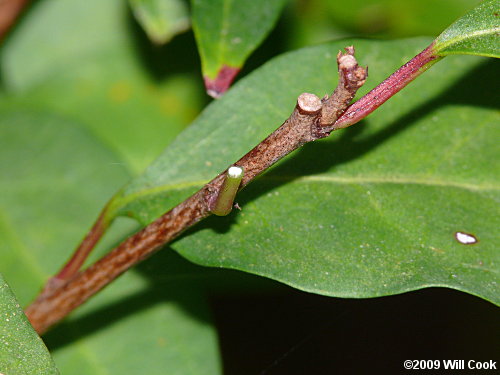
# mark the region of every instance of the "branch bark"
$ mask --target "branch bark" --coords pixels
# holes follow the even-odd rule
[[[227,171],[220,174],[193,195],[134,235],[124,241],[117,247],[86,270],[76,273],[63,283],[59,280],[56,286],[47,287],[25,311],[31,323],[38,333],[42,334],[76,308],[128,269],[152,254],[181,233],[209,215],[216,205]],[[306,143],[328,136],[333,129],[335,121],[345,111],[356,92],[365,82],[367,75],[366,69],[359,66],[354,57],[354,47],[347,47],[345,53],[339,52],[337,59],[339,70],[339,84],[332,95],[321,100],[314,94],[305,93],[300,95],[294,110],[290,117],[275,131],[233,165],[241,167],[245,170],[240,186],[240,190],[255,178],[283,157]]]

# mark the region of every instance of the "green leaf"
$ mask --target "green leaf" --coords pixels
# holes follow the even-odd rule
[[[494,66],[477,57],[450,57],[438,64],[383,106],[361,124],[332,135],[329,139],[307,145],[254,182],[236,197],[243,210],[226,218],[211,218],[172,245],[183,255],[199,264],[238,269],[276,279],[301,289],[325,295],[348,297],[374,297],[434,286],[445,286],[469,292],[498,303],[499,257],[495,247],[495,234],[500,215],[492,202],[498,198],[498,149],[496,143],[499,117],[494,99],[496,87],[485,77],[493,76]],[[394,41],[347,40],[285,54],[273,60],[243,80],[220,101],[212,104],[143,174],[132,181],[113,201],[112,212],[133,217],[146,224],[188,196],[254,146],[287,118],[300,92],[312,92],[321,96],[332,91],[337,81],[335,57],[339,49],[347,45],[356,46],[360,63],[370,66],[370,76],[362,95],[429,44],[428,38]],[[472,233],[480,239],[476,245],[463,245],[453,237],[457,231]]]
[[[207,91],[211,96],[218,97],[226,91],[250,54],[255,50],[271,30],[276,22],[281,11],[287,0],[215,0],[211,1],[199,0],[192,0],[192,20],[202,64],[202,70]]]
[[[136,18],[148,35],[151,40],[158,44],[163,44],[168,42],[176,35],[188,29],[190,25],[190,21],[186,3],[182,0],[129,0],[131,7]]]
[[[436,39],[434,49],[437,54],[443,56],[453,54],[463,54],[478,55],[494,57],[500,57],[500,0],[486,0],[478,6],[454,23],[448,28]]]
[[[59,69],[86,59],[88,55],[105,51],[108,46],[115,44],[121,44],[127,42],[126,33],[116,31],[122,29],[126,8],[121,0],[112,0],[104,2],[97,0],[72,0],[61,2],[50,0],[40,4],[34,4],[32,9],[26,15],[21,24],[9,38],[6,46],[2,45],[2,65],[3,81],[8,88],[19,90],[24,89],[45,79],[50,75],[56,75]]]
[[[43,342],[33,329],[11,290],[0,273],[0,343],[1,347],[0,354],[0,373],[8,375],[55,374],[59,373],[48,351]]]
[[[0,192],[0,263],[2,271],[9,279],[23,306],[30,301],[50,275],[54,274],[78,243],[84,231],[96,216],[110,194],[126,181],[128,175],[121,160],[111,152],[86,128],[73,123],[66,118],[41,111],[9,109],[0,109]],[[166,367],[179,374],[220,374],[215,332],[211,323],[203,289],[196,281],[203,275],[196,267],[176,258],[172,252],[169,257],[158,257],[127,273],[82,307],[65,322],[48,335],[48,344],[62,373],[71,373],[76,367],[83,373],[119,373],[130,371],[134,373],[163,374]],[[97,253],[101,254],[136,227],[129,222],[121,222],[107,235]]]

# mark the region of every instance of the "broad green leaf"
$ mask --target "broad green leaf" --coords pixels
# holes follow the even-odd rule
[[[226,91],[250,54],[254,51],[271,30],[276,22],[281,11],[287,0],[213,0],[209,1],[201,0],[192,0],[192,20],[202,64],[202,70],[207,90],[211,96],[218,97]]]
[[[129,0],[131,7],[136,18],[153,42],[160,44],[168,43],[175,35],[187,30],[190,25],[190,21],[186,3],[182,0]]]
[[[59,373],[48,351],[43,342],[33,329],[8,285],[0,274],[0,369],[0,374],[13,375],[24,375],[41,374],[46,375]]]
[[[67,118],[41,111],[22,109],[6,109],[7,102],[0,112],[0,266],[24,305],[32,299],[49,276],[55,273],[76,245],[111,193],[128,178],[123,162],[111,152],[86,128],[73,123]],[[177,374],[220,374],[215,333],[208,316],[204,293],[196,281],[200,276],[199,270],[171,256],[156,259],[153,264],[146,263],[136,270],[129,272],[81,308],[64,323],[48,335],[48,344],[62,373],[72,373],[76,367],[82,373],[120,373],[128,371],[136,373],[163,374],[166,368]],[[102,253],[130,232],[134,227],[124,222],[107,235],[98,253]]]
[[[2,45],[2,58],[3,82],[10,88],[22,89],[31,86],[44,79],[49,75],[56,75],[59,69],[69,64],[73,65],[90,54],[104,51],[111,45],[118,43],[124,43],[127,39],[125,33],[118,32],[124,19],[126,8],[121,0],[111,0],[104,2],[97,0],[69,0],[63,1],[47,0],[42,3],[36,3],[23,19],[21,25],[9,37],[8,41],[9,46]]]
[[[244,210],[227,218],[212,218],[172,245],[180,253],[196,263],[212,266],[234,268],[280,280],[301,289],[326,295],[349,297],[373,297],[433,286],[445,286],[465,291],[499,303],[499,256],[495,246],[498,210],[494,203],[498,198],[498,149],[496,143],[499,117],[494,98],[495,85],[491,81],[495,66],[478,57],[450,57],[437,65],[388,102],[361,124],[332,135],[329,139],[307,145],[254,182],[236,198]],[[356,46],[360,63],[370,66],[370,78],[362,92],[366,92],[429,44],[430,39],[410,39],[395,41],[347,40],[288,53],[270,62],[241,82],[224,99],[209,106],[192,126],[180,135],[155,163],[123,189],[112,202],[111,213],[131,216],[146,224],[188,196],[254,146],[287,118],[300,92],[313,92],[321,96],[333,90],[337,80],[335,57],[339,49],[347,45]],[[480,239],[476,245],[463,245],[453,237],[457,231],[472,233]]]
[[[453,54],[466,54],[487,56],[494,57],[500,57],[500,0],[486,0],[464,16],[459,19],[448,28],[436,39],[434,48],[437,54],[442,56]]]
[[[69,0],[64,2],[48,0],[35,5],[22,24],[15,31],[2,47],[0,65],[6,93],[22,107],[37,108],[56,112],[88,127],[105,144],[120,156],[133,173],[140,173],[158,154],[196,115],[202,104],[203,93],[188,73],[165,75],[165,71],[173,68],[168,50],[148,57],[147,64],[164,66],[158,71],[149,71],[131,42],[131,40],[123,37],[130,33],[130,23],[127,17],[127,4],[120,0],[111,0],[104,2],[97,0]],[[165,77],[158,80],[156,74]],[[194,77],[196,71],[192,62],[193,72]]]

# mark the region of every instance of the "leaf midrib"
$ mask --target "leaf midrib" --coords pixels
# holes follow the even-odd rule
[[[230,28],[229,19],[229,15],[231,8],[232,4],[232,0],[226,0],[223,2],[222,17],[222,23],[220,31],[218,48],[219,52],[219,59],[218,63],[220,68],[224,63],[226,59],[227,47],[226,49],[227,43],[227,37],[229,33],[229,26]]]
[[[493,28],[480,30],[478,30],[473,32],[461,34],[448,40],[440,45],[438,44],[438,55],[441,51],[446,52],[444,50],[454,44],[458,44],[466,40],[471,39],[477,38],[482,36],[491,34],[492,35],[500,32],[500,27]]]
[[[500,190],[500,185],[486,183],[480,184],[471,184],[457,181],[445,180],[437,178],[411,178],[404,176],[386,176],[382,177],[372,176],[364,177],[360,176],[354,177],[328,176],[323,175],[297,176],[291,175],[269,176],[263,175],[258,180],[270,181],[287,182],[293,181],[301,183],[314,182],[329,182],[337,184],[353,184],[357,185],[366,184],[385,184],[408,185],[417,185],[438,187],[455,188],[476,192],[493,191]],[[204,180],[198,180],[194,181],[180,182],[176,184],[163,185],[144,190],[126,195],[118,196],[118,202],[113,205],[115,212],[129,203],[139,198],[164,192],[181,190],[191,188],[201,187],[209,181]]]

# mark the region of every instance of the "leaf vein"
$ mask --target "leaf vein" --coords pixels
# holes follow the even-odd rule
[[[308,176],[280,175],[281,176],[272,175],[268,176],[264,175],[259,180],[267,181],[290,182],[306,183],[309,182],[325,182],[348,185],[351,184],[384,184],[407,185],[419,185],[433,187],[441,187],[461,189],[475,192],[496,191],[500,190],[500,186],[486,183],[480,184],[474,184],[457,181],[444,180],[437,178],[411,178],[403,176],[391,176],[345,177],[320,175]],[[127,195],[118,195],[115,202],[111,204],[110,214],[112,214],[133,201],[147,196],[186,189],[193,189],[202,186],[208,182],[205,180],[197,180],[195,181],[185,181],[174,184],[163,185],[139,191],[133,192]]]

